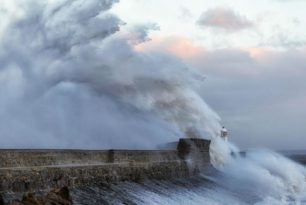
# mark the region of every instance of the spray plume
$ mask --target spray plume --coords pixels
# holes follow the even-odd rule
[[[218,184],[233,192],[245,195],[250,199],[254,198],[258,205],[263,205],[278,204],[282,205],[297,204],[304,204],[306,197],[306,168],[303,166],[275,152],[264,149],[255,149],[247,151],[242,154],[236,146],[229,142],[225,141],[220,138],[213,138],[210,147],[210,158],[213,165],[221,174],[212,179]]]
[[[178,59],[163,53],[146,53],[135,50],[133,45],[147,40],[148,31],[153,25],[135,27],[127,36],[119,30],[124,23],[109,11],[116,0],[60,0],[39,2],[30,0],[24,1],[13,1],[2,5],[1,19],[7,19],[0,27],[0,85],[0,113],[1,121],[0,125],[1,147],[13,147],[100,148],[111,147],[120,148],[145,148],[184,136],[185,131],[191,129],[208,133],[212,136],[220,129],[219,116],[213,111],[209,107],[197,93],[195,87],[199,82],[198,78]],[[15,9],[8,9],[7,5]]]

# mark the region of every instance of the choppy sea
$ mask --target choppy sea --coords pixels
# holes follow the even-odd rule
[[[213,153],[219,157],[219,161],[226,160],[227,163],[220,165],[213,174],[200,176],[188,179],[168,180],[164,181],[156,180],[149,180],[137,183],[131,182],[122,182],[111,185],[107,185],[103,184],[94,186],[78,188],[72,190],[72,195],[74,200],[74,204],[83,205],[117,204],[134,205],[200,205],[204,204],[211,205],[245,205],[249,204],[254,205],[306,205],[306,170],[304,165],[306,164],[306,151],[299,151],[285,152],[281,154],[267,150],[253,150],[248,152],[243,156],[233,154],[224,156],[224,153]],[[226,149],[219,144],[216,149],[219,151]]]

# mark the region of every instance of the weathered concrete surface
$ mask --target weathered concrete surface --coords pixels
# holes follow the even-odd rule
[[[30,167],[11,169],[4,169],[0,171],[1,191],[5,191],[10,190],[16,192],[32,191],[64,186],[80,186],[101,183],[108,183],[127,180],[134,181],[144,180],[145,178],[164,179],[176,177],[180,178],[183,177],[188,177],[190,174],[187,165],[183,162],[157,162],[155,163],[136,163],[132,164],[126,163],[113,164],[95,165],[59,167]]]
[[[21,192],[43,190],[59,187],[67,186],[72,187],[103,183],[110,183],[118,181],[137,181],[147,179],[160,179],[183,178],[189,177],[198,174],[200,168],[204,169],[210,167],[209,158],[209,144],[208,140],[191,139],[181,140],[179,144],[190,144],[186,151],[179,146],[177,150],[112,150],[97,151],[75,150],[0,150],[0,192],[8,192],[6,191]]]
[[[181,159],[185,159],[189,157],[194,157],[194,159],[199,160],[206,162],[209,162],[209,151],[210,141],[196,138],[189,138],[185,139],[180,139],[178,145],[177,144],[178,155]]]
[[[198,138],[186,138],[184,139],[180,139],[177,146],[178,155],[181,159],[186,161],[189,162],[189,168],[194,169],[199,169],[201,173],[209,174],[210,173],[215,171],[210,162],[210,157],[209,152],[210,142],[209,140],[205,140]]]
[[[99,162],[107,162],[108,152],[107,150],[98,151],[86,150],[0,150],[0,168],[7,167],[19,167],[42,166],[56,165],[67,164],[90,163]]]

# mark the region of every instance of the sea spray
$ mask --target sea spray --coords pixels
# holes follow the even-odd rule
[[[195,89],[203,78],[187,67],[180,59],[162,52],[143,52],[134,48],[135,44],[144,43],[148,40],[148,30],[156,28],[150,24],[131,29],[130,36],[120,31],[124,23],[115,15],[109,12],[116,0],[91,0],[23,1],[13,0],[8,4],[14,9],[6,9],[7,3],[0,4],[0,19],[6,19],[5,23],[0,22],[0,66],[0,118],[4,120],[0,124],[1,146],[8,148],[88,148],[92,149],[119,148],[154,148],[158,144],[174,141],[183,136],[187,129],[193,129],[213,135],[220,129],[220,117],[208,106]]]
[[[222,173],[222,177],[217,177],[213,179],[217,183],[234,191],[248,193],[257,200],[259,204],[271,204],[273,200],[277,204],[297,204],[306,199],[306,169],[301,165],[290,160],[278,153],[268,150],[260,149],[256,149],[245,152],[241,152],[232,144],[219,138],[213,138],[211,143],[210,150],[211,162],[216,169]]]

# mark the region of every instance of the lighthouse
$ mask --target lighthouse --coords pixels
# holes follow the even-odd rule
[[[223,126],[221,130],[221,138],[222,138],[226,141],[228,141],[228,130]]]

